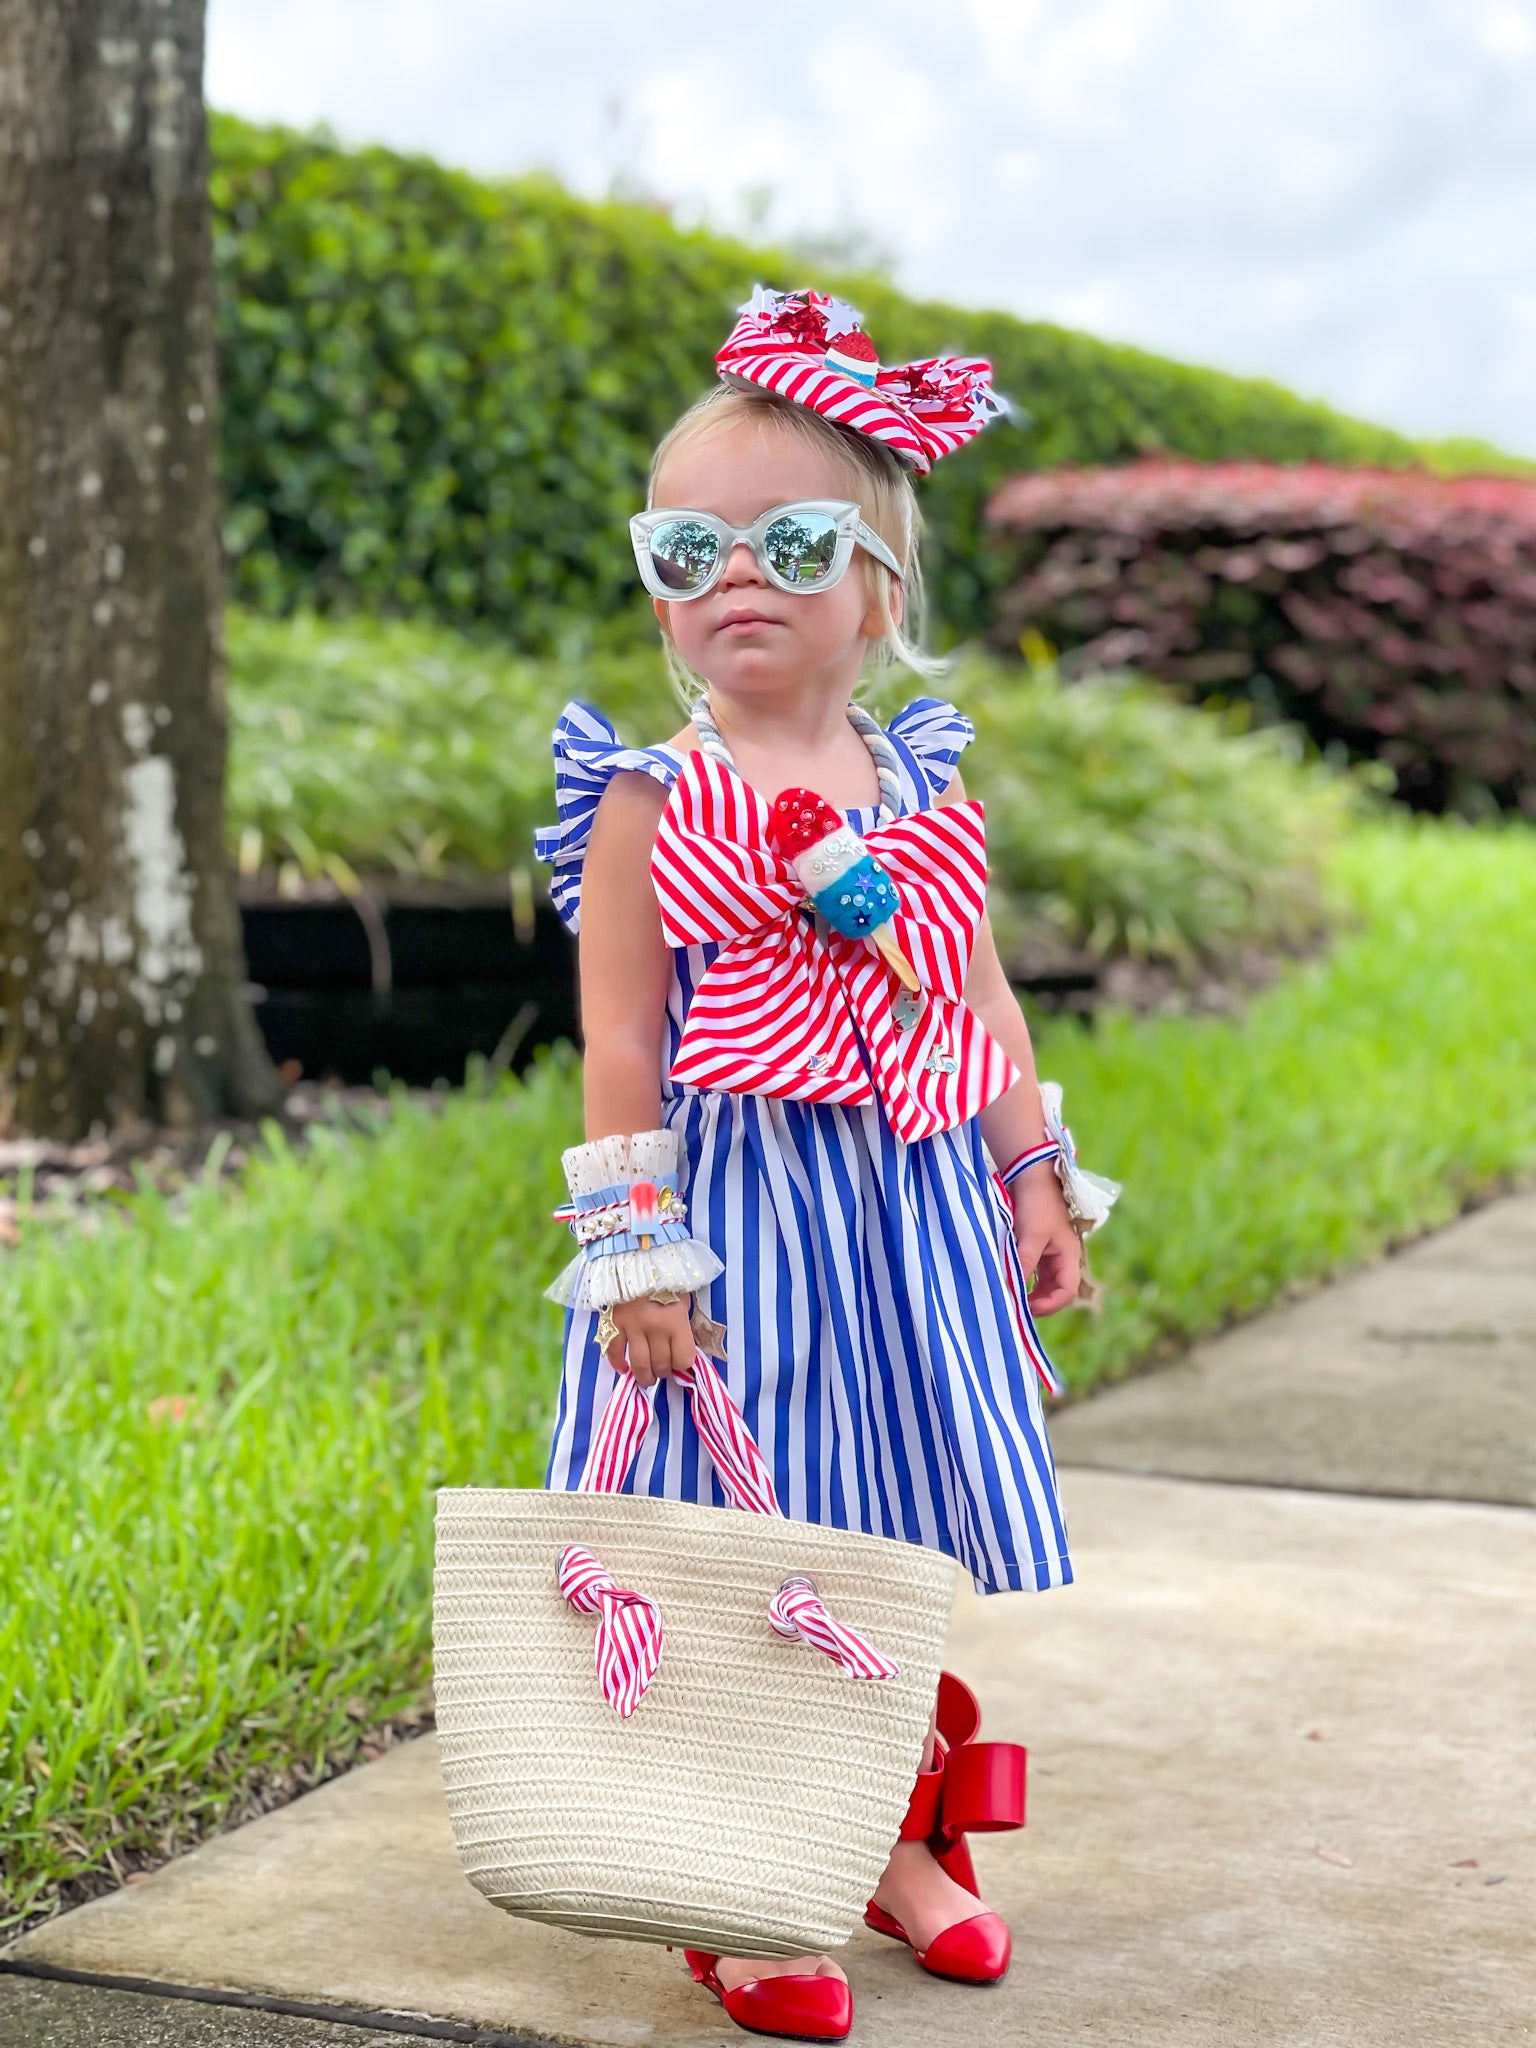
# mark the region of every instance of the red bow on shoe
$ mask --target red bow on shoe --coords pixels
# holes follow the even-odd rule
[[[1025,1824],[1026,1749],[1015,1742],[977,1742],[981,1710],[974,1692],[954,1674],[945,1670],[940,1673],[934,1769],[918,1776],[900,1838],[926,1840],[936,1859],[950,1876],[974,1894],[978,1889],[965,1836],[968,1831],[989,1832],[1015,1829]]]
[[[880,1100],[896,1136],[908,1143],[962,1123],[1015,1084],[1020,1072],[961,998],[985,900],[987,869],[982,804],[975,800],[912,813],[863,834],[864,843],[897,886],[902,904],[891,920],[892,934],[923,986],[911,996],[868,941],[818,929],[790,861],[772,844],[768,801],[727,765],[696,749],[677,776],[658,825],[650,866],[668,944],[724,943],[693,994],[670,1078],[703,1089],[856,1104]]]

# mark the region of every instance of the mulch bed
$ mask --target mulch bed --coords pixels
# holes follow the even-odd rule
[[[71,1144],[31,1138],[0,1138],[0,1248],[18,1243],[25,1228],[66,1222],[89,1230],[124,1197],[149,1187],[170,1198],[195,1181],[236,1179],[262,1142],[259,1122],[232,1118],[215,1121],[194,1131],[175,1130],[145,1121],[110,1136]],[[391,1114],[391,1097],[371,1087],[292,1079],[281,1111],[272,1118],[297,1150],[317,1124],[361,1123]],[[405,1089],[412,1099],[442,1100],[442,1090]]]

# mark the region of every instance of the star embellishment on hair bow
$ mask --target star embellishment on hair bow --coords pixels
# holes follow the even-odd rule
[[[722,947],[693,992],[670,1078],[698,1089],[854,1104],[880,1102],[897,1137],[909,1143],[962,1123],[1019,1081],[1020,1072],[962,998],[984,904],[987,870],[983,806],[978,799],[911,813],[862,835],[862,844],[891,884],[895,902],[880,898],[881,929],[918,984],[914,991],[867,937],[840,933],[812,908],[794,862],[776,841],[772,808],[733,768],[694,749],[673,784],[657,828],[650,869],[669,946],[716,943]]]

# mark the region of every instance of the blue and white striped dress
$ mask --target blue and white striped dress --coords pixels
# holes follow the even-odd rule
[[[766,1457],[787,1516],[907,1540],[950,1554],[971,1572],[978,1591],[1041,1590],[1073,1578],[1036,1370],[1028,1358],[1008,1283],[1009,1261],[1020,1300],[1024,1289],[1005,1201],[996,1188],[977,1118],[909,1145],[894,1137],[882,1108],[688,1089],[669,1078],[691,994],[722,947],[707,942],[674,949],[661,1068],[662,1122],[681,1131],[679,1186],[692,1228],[725,1262],[706,1294],[709,1313],[725,1325],[726,1379]],[[553,734],[559,823],[536,832],[536,857],[552,864],[551,897],[568,928],[578,929],[581,866],[598,800],[614,772],[638,769],[669,788],[687,756],[673,747],[626,748],[601,712],[573,699]],[[578,1484],[594,1425],[617,1377],[596,1346],[597,1311],[566,1309],[564,1361],[545,1485],[566,1490]],[[625,1491],[726,1506],[680,1389],[667,1379]],[[901,765],[902,813],[932,807],[974,730],[954,705],[927,696],[910,702],[886,727]],[[860,834],[878,821],[873,804],[845,813]]]

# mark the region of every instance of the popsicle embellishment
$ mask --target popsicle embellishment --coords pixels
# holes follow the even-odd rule
[[[654,1182],[646,1178],[631,1182],[629,1190],[630,1230],[638,1236],[641,1249],[648,1249],[651,1236],[659,1229],[658,1191]]]
[[[877,352],[867,336],[857,329],[829,336],[823,362],[826,368],[839,372],[866,388],[873,388],[880,368]]]
[[[902,904],[894,882],[831,803],[809,789],[798,787],[780,792],[771,806],[768,830],[771,844],[791,867],[814,908],[824,916],[833,930],[848,938],[868,938],[906,986],[915,991],[921,984],[895,938],[891,919]]]

